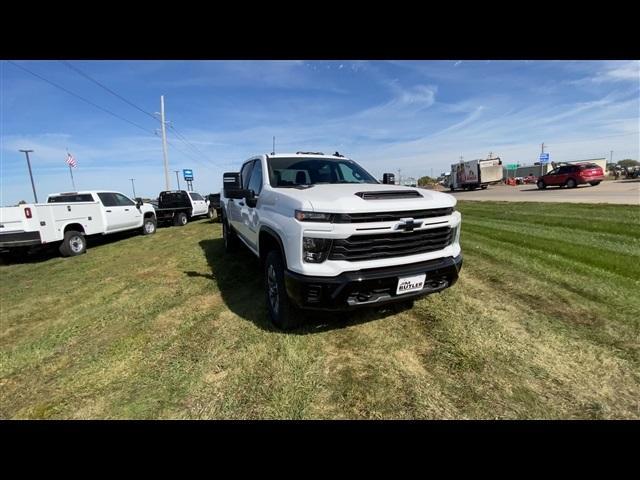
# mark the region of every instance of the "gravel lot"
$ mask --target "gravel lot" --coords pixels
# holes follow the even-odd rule
[[[503,201],[559,202],[578,203],[600,203],[621,204],[640,205],[640,180],[605,181],[594,187],[587,185],[582,185],[573,189],[550,187],[544,190],[538,190],[535,185],[527,185],[507,186],[502,184],[489,186],[487,190],[463,191],[457,191],[452,194],[461,200],[480,200]]]

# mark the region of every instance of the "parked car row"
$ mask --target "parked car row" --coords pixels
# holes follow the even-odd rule
[[[91,191],[56,193],[48,195],[46,203],[24,204],[18,206],[0,208],[0,252],[20,254],[35,248],[53,244],[58,246],[59,253],[64,257],[80,255],[85,252],[87,247],[87,237],[94,235],[103,235],[139,229],[142,234],[147,235],[155,233],[158,224],[184,226],[190,219],[205,216],[215,219],[217,206],[197,193],[181,190],[160,192],[157,204],[143,202],[139,197],[134,200],[119,192],[92,190]]]

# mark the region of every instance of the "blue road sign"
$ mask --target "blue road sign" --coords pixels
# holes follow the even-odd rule
[[[186,181],[193,181],[193,171],[190,169],[183,169],[183,174],[185,182]]]
[[[541,164],[542,163],[548,163],[549,161],[549,153],[541,153],[539,159]]]

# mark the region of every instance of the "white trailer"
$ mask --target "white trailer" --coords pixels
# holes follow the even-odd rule
[[[488,185],[501,182],[503,177],[503,170],[502,163],[500,158],[493,158],[495,159],[474,160],[452,164],[448,181],[448,185],[451,191],[458,189],[471,190],[478,188],[486,189]]]
[[[140,228],[143,234],[153,234],[156,227],[155,211],[152,205],[139,201],[135,202],[121,192],[101,191],[84,191],[52,194],[48,196],[47,203],[25,204],[13,207],[0,208],[0,250],[21,251],[42,245],[59,243],[60,253],[64,256],[74,256],[86,252],[86,236],[113,233]]]

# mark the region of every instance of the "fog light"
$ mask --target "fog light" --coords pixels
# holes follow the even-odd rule
[[[303,261],[310,263],[321,263],[326,260],[331,244],[331,240],[329,239],[308,237],[303,237]]]

